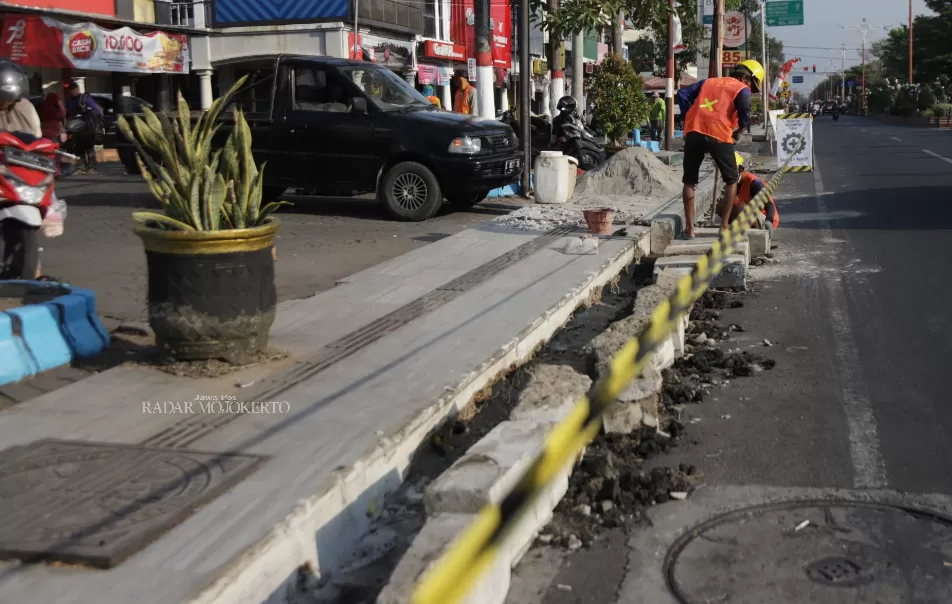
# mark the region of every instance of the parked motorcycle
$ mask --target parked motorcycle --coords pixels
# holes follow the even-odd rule
[[[552,126],[545,116],[532,115],[530,121],[530,135],[532,158],[533,162],[540,152],[549,148],[551,138]],[[514,110],[510,109],[503,113],[500,121],[510,126],[520,141],[523,134],[521,124],[515,117]]]
[[[58,143],[45,139],[39,139],[26,132],[0,132],[0,279],[34,279],[39,270],[40,230],[54,203],[54,181],[56,176],[70,173],[75,170],[77,156],[59,150]]]
[[[573,157],[579,162],[579,168],[584,171],[590,170],[606,162],[607,158],[604,148],[595,141],[594,133],[586,127],[577,110],[577,102],[573,96],[564,96],[557,103],[558,114],[553,121],[553,127],[554,149]]]

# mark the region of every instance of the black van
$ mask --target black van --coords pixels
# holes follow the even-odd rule
[[[436,214],[445,199],[463,207],[483,201],[491,189],[517,182],[523,168],[518,140],[511,128],[500,122],[439,110],[398,75],[384,67],[367,62],[318,57],[281,56],[244,71],[252,76],[234,101],[246,112],[257,162],[267,161],[265,198],[276,199],[290,187],[321,195],[352,195],[373,192],[397,220],[423,221]],[[120,146],[120,156],[129,169],[136,168],[131,146]],[[227,136],[231,110],[226,111],[220,140]]]

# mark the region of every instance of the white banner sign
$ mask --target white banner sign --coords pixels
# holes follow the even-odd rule
[[[789,117],[781,115],[776,123],[777,157],[778,166],[783,166],[790,159],[788,171],[811,171],[814,166],[814,155],[812,135],[812,118],[807,115],[807,117]],[[799,116],[804,114],[791,114]]]

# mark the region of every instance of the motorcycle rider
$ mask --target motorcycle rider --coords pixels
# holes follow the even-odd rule
[[[576,99],[572,96],[567,95],[560,98],[557,104],[557,111],[559,112],[552,121],[552,136],[553,140],[557,140],[562,134],[562,129],[563,125],[580,118],[577,114],[578,105]]]
[[[19,66],[9,60],[0,60],[0,130],[12,132],[27,132],[38,138],[42,138],[41,120],[36,109],[26,96],[29,90],[29,81],[26,75]]]

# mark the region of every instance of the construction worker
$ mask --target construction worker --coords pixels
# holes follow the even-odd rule
[[[726,195],[721,197],[716,210],[721,217],[723,225],[728,225],[736,220],[745,207],[757,194],[761,192],[765,185],[764,181],[755,175],[745,170],[744,159],[740,154],[735,152],[735,157],[739,179],[736,196],[732,205],[728,205]],[[757,218],[757,228],[765,228],[771,232],[779,226],[780,218],[774,199],[770,196],[768,201]]]
[[[736,65],[730,77],[708,78],[678,92],[676,98],[681,111],[685,115],[684,142],[683,202],[686,222],[682,238],[694,238],[695,188],[699,180],[700,167],[706,155],[710,155],[718,169],[726,187],[727,206],[732,206],[736,197],[739,177],[736,164],[734,146],[750,119],[751,94],[759,92],[763,83],[764,69],[756,60],[748,60]]]
[[[455,72],[453,85],[456,90],[453,107],[454,112],[470,115],[476,114],[476,90],[469,82],[465,76],[466,72],[462,69]]]
[[[665,100],[661,98],[659,92],[654,92],[649,116],[651,136],[652,140],[657,141],[661,141],[665,126],[666,108],[666,104]]]

